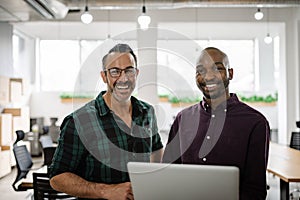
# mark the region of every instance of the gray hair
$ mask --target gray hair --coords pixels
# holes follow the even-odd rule
[[[119,44],[115,45],[112,49],[108,50],[110,51],[103,57],[102,62],[102,67],[105,72],[106,67],[105,64],[106,66],[106,61],[109,54],[114,53],[129,53],[133,56],[135,63],[136,67],[137,65],[137,58],[130,46],[127,44]]]

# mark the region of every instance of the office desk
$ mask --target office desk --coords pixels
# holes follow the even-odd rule
[[[292,182],[300,182],[300,151],[291,148],[283,145],[276,144],[271,142],[270,144],[269,159],[268,164],[267,171],[279,177],[280,179],[280,199],[283,200],[288,200],[289,198],[289,183]]]

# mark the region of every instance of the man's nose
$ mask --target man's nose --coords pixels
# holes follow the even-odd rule
[[[128,76],[126,74],[124,69],[123,72],[122,70],[118,80],[127,81],[128,80]]]
[[[211,70],[207,70],[207,71],[204,78],[207,80],[209,80],[213,79],[220,74],[219,73],[218,71]]]

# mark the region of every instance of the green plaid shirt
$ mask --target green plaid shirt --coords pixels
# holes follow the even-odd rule
[[[65,118],[61,126],[61,131],[58,146],[51,165],[49,168],[49,173],[50,177],[66,172],[71,172],[76,174],[89,181],[111,184],[119,183],[129,181],[129,176],[127,170],[127,163],[130,161],[136,161],[149,162],[151,153],[162,148],[163,146],[158,132],[157,123],[153,107],[150,105],[131,96],[132,108],[132,126],[130,128],[117,116],[108,108],[102,96],[106,92],[104,91],[99,94],[97,98],[88,103],[84,106]]]

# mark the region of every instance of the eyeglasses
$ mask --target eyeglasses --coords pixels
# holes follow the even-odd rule
[[[136,73],[136,71],[137,69],[131,66],[129,67],[128,67],[124,69],[115,68],[111,68],[104,71],[106,72],[108,71],[111,77],[116,78],[120,77],[122,73],[122,71],[124,71],[126,76],[129,77],[133,77]]]

